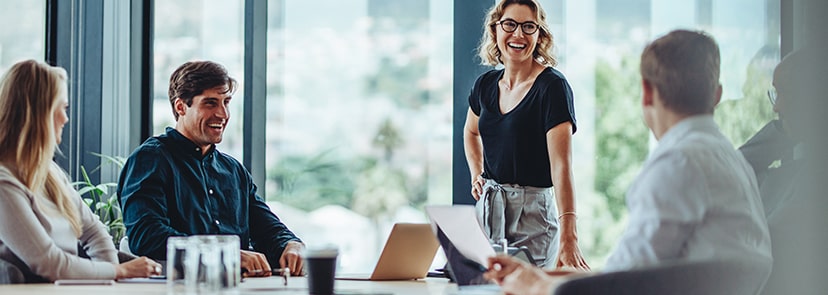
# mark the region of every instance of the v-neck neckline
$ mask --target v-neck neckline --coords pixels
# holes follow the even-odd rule
[[[530,87],[518,103],[513,106],[509,111],[503,112],[500,107],[501,92],[499,84],[501,80],[505,74],[505,69],[502,69],[498,75],[495,85],[496,92],[496,96],[495,105],[497,109],[497,112],[500,117],[504,117],[514,112],[523,105],[530,93],[535,89],[537,80],[540,76],[544,74],[549,68],[545,67],[535,78]]]

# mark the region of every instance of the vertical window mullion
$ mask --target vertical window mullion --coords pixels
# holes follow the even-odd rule
[[[246,0],[244,10],[244,85],[243,148],[243,163],[251,173],[254,181],[258,186],[258,193],[262,198],[266,198],[265,183],[266,174],[265,157],[266,96],[267,80],[266,66],[267,28],[267,1]]]

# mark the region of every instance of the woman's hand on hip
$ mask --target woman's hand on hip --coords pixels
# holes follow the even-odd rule
[[[471,191],[473,197],[477,202],[483,194],[483,185],[485,184],[485,180],[482,176],[478,175],[472,182],[471,184],[472,188]]]

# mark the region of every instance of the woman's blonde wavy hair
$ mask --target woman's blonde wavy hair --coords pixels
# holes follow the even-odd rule
[[[529,7],[536,15],[538,22],[538,41],[533,56],[538,63],[545,66],[557,66],[557,61],[553,53],[554,44],[552,35],[547,24],[545,12],[537,1],[533,0],[502,0],[491,8],[487,14],[486,21],[484,25],[484,33],[481,39],[478,54],[481,59],[483,65],[495,66],[502,63],[501,58],[501,50],[497,47],[496,34],[496,23],[503,16],[505,8],[512,4],[525,5]]]
[[[73,199],[76,195],[69,184],[66,174],[53,160],[57,147],[54,113],[62,106],[59,95],[66,95],[66,73],[64,69],[32,60],[26,60],[13,65],[0,81],[0,145],[0,161],[10,170],[13,175],[35,195],[35,199],[46,198],[55,204],[60,214],[68,220],[78,238],[82,231],[79,211]]]

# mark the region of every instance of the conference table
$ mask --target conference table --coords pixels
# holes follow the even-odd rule
[[[53,284],[24,284],[0,285],[0,294],[6,295],[21,294],[29,295],[50,294],[83,295],[106,294],[126,295],[135,294],[168,294],[166,284],[164,280],[143,279],[139,280],[117,282],[112,285],[78,285],[60,286]],[[452,294],[457,293],[458,287],[444,278],[426,278],[426,279],[407,281],[370,281],[336,280],[335,289],[337,294],[365,294],[369,295],[390,294],[408,295],[439,294]],[[248,294],[308,294],[306,277],[291,277],[285,287],[283,278],[274,276],[263,278],[245,278],[238,288],[230,292],[222,292],[217,294],[243,295]]]

